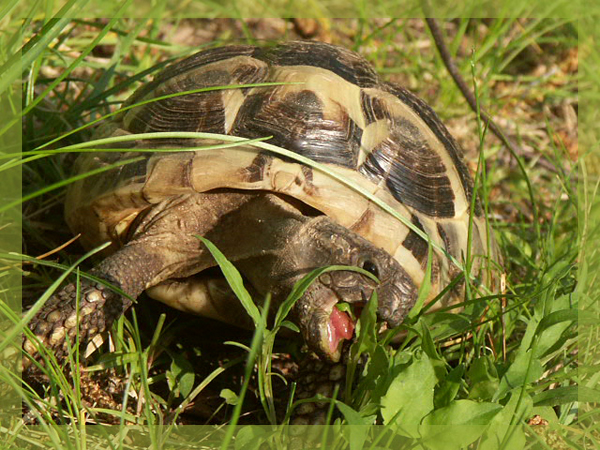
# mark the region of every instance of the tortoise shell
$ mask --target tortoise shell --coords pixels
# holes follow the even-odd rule
[[[438,245],[432,251],[430,299],[436,297],[458,271],[439,248],[461,261],[468,255],[486,255],[491,248],[493,259],[497,259],[494,243],[478,203],[472,197],[472,181],[455,141],[430,107],[406,89],[382,81],[364,58],[341,47],[315,42],[290,42],[268,47],[237,45],[205,50],[172,65],[135,92],[116,119],[101,129],[97,137],[121,136],[140,133],[178,131],[218,133],[247,138],[270,137],[267,142],[307,157],[325,166],[386,203]],[[73,232],[82,232],[85,245],[95,246],[110,239],[115,250],[127,240],[127,232],[141,212],[171,196],[223,188],[277,192],[295,199],[319,211],[388,252],[401,264],[416,286],[422,285],[428,261],[428,242],[396,218],[386,212],[354,188],[316,168],[251,145],[192,151],[176,151],[182,147],[205,146],[215,141],[174,139],[139,139],[124,145],[127,152],[83,154],[79,159],[77,169],[81,174],[141,154],[144,159],[79,181],[68,191],[66,217]],[[231,85],[238,87],[191,93],[147,102],[155,98],[186,91]],[[170,152],[138,153],[141,148],[174,149]],[[447,296],[441,306],[456,298],[456,292]],[[280,83],[273,85],[239,87],[258,83]],[[476,273],[481,264],[477,257],[472,266]]]

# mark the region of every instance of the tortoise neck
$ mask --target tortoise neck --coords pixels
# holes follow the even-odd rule
[[[310,219],[298,207],[274,194],[263,192],[251,193],[246,192],[238,194],[246,200],[238,207],[224,214],[211,230],[206,233],[205,237],[210,240],[232,261],[239,261],[251,258],[263,257],[274,253],[278,256],[289,240],[290,236],[294,235],[300,227]]]

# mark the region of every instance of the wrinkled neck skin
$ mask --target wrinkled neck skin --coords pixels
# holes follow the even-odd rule
[[[204,236],[210,240],[231,260],[253,286],[260,295],[271,293],[276,300],[289,292],[296,280],[305,274],[310,262],[295,252],[289,252],[290,243],[295,242],[309,226],[314,217],[304,215],[299,209],[273,194],[261,193],[254,196],[236,210],[224,215],[217,226]]]

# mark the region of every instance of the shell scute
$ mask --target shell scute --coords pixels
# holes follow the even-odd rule
[[[182,194],[195,192],[193,180],[193,166],[196,155],[192,152],[184,152],[172,153],[170,152],[166,154],[160,153],[154,155],[148,162],[148,175],[142,191],[145,198],[153,203],[157,203],[165,198]]]
[[[455,141],[432,108],[422,100],[406,89],[399,86],[389,84],[385,84],[384,89],[394,95],[404,104],[411,108],[426,125],[435,135],[437,139],[441,142],[452,161],[453,171],[455,169],[460,179],[462,189],[466,198],[466,202],[470,204],[472,200],[472,179],[460,155],[460,151]],[[479,203],[476,198],[476,208],[475,212],[478,217],[482,214],[481,208]]]
[[[360,95],[361,107],[365,115],[366,125],[376,122],[383,119],[392,119],[386,107],[386,103],[377,97],[372,96],[365,92],[365,90],[361,90]]]
[[[133,133],[172,131],[174,122],[178,122],[178,131],[186,131],[195,132],[200,130],[208,132],[225,133],[225,107],[220,91],[208,92],[196,93],[163,99],[132,110],[125,119],[125,126]],[[179,92],[213,86],[226,85],[230,82],[229,73],[222,71],[208,71],[203,74],[207,77],[201,82],[194,77],[190,79],[186,78],[177,83],[168,83],[161,85],[153,94],[157,97],[167,95],[174,92]]]
[[[378,76],[367,61],[362,57],[355,53],[333,45],[323,43],[303,42],[294,42],[287,44],[280,45],[273,47],[258,47],[252,55],[256,58],[277,66],[306,66],[322,68],[335,74],[347,81],[359,87],[368,87],[375,86],[378,82]]]
[[[135,93],[131,99],[132,103],[148,95],[159,86],[170,80],[181,75],[186,76],[185,74],[190,71],[199,68],[203,68],[211,64],[237,57],[245,55],[251,55],[254,50],[254,46],[242,45],[234,45],[209,49],[192,55],[174,64],[169,65],[156,76],[154,80],[144,85]]]
[[[271,163],[273,158],[264,152],[259,152],[253,160],[251,164],[246,167],[242,167],[240,170],[240,178],[243,179],[249,183],[259,183],[267,177],[267,172],[268,168]]]
[[[446,174],[446,167],[442,162],[439,154],[432,150],[422,137],[418,129],[404,119],[399,119],[397,126],[391,127],[389,136],[372,149],[359,171],[375,181],[385,180],[387,187],[397,200],[433,217],[453,217],[455,213],[454,208],[454,193],[449,179]]]
[[[260,83],[264,81],[268,75],[268,69],[265,63],[243,56],[238,56],[225,60],[218,59],[205,65],[191,65],[187,70],[175,71],[170,79],[160,75],[152,84],[152,89],[145,88],[135,93],[131,99],[126,102],[126,106],[154,98],[206,88],[218,88],[202,92],[195,92],[154,101],[131,109],[122,117],[123,127],[133,133],[173,131],[175,122],[177,131],[224,133],[229,132],[238,107],[243,103],[250,88],[236,89],[227,89],[227,86]]]
[[[250,95],[239,110],[231,134],[249,138],[272,136],[269,142],[300,154],[318,162],[355,168],[362,136],[362,129],[352,119],[344,107],[328,98],[322,100],[316,91],[306,89],[294,90],[287,85],[274,90],[271,95],[265,95],[260,91]]]

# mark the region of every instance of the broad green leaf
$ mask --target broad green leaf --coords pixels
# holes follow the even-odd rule
[[[419,319],[418,323],[415,326],[419,331],[421,338],[421,345],[423,352],[427,354],[431,361],[437,376],[438,380],[443,380],[447,374],[446,362],[441,357],[438,352],[434,341],[432,337],[427,323],[423,320]]]
[[[435,410],[424,419],[423,426],[444,425],[488,425],[495,416],[502,410],[502,406],[496,403],[486,402],[477,402],[470,400],[456,400],[446,407]]]
[[[223,398],[228,405],[235,405],[238,403],[239,399],[237,394],[231,390],[229,389],[222,389],[220,393],[220,397]]]
[[[502,399],[510,391],[533,382],[540,378],[543,372],[543,368],[540,361],[533,355],[531,349],[526,352],[519,353],[501,380],[497,391],[493,399],[494,401]]]
[[[371,416],[363,417],[360,413],[344,403],[340,401],[336,401],[336,405],[340,411],[343,415],[349,425],[371,425],[374,423],[376,416]]]
[[[367,368],[367,373],[360,381],[356,391],[368,395],[370,405],[374,412],[379,409],[380,398],[386,393],[393,378],[393,374],[390,370],[390,357],[384,346],[378,345],[370,356]]]
[[[563,310],[555,311],[549,314],[542,319],[538,325],[536,332],[538,334],[544,331],[548,328],[556,324],[563,323],[563,322],[576,323],[578,319],[579,311],[576,309],[565,309]]]
[[[558,418],[556,412],[553,407],[547,406],[533,406],[531,413],[531,417],[538,415],[545,420],[546,420],[550,423],[548,424],[557,425],[560,423]]]
[[[336,400],[336,405],[341,412],[348,423],[349,427],[345,427],[344,431],[348,430],[349,436],[349,444],[350,450],[359,450],[363,449],[368,435],[370,426],[374,424],[376,416],[371,416],[363,417],[359,413],[349,406]]]
[[[424,320],[432,331],[432,337],[437,340],[438,339],[447,337],[464,332],[470,329],[472,325],[470,319],[465,316],[465,315],[454,312],[436,312],[422,316],[422,320]]]
[[[485,432],[486,427],[501,410],[503,406],[493,403],[482,403],[469,400],[456,400],[446,407],[434,411],[425,418],[420,428],[421,434],[427,447],[436,450],[464,449],[481,436]]]
[[[484,355],[474,360],[467,371],[467,375],[470,381],[469,399],[487,401],[492,399],[497,391],[500,381],[494,364],[490,357]]]
[[[434,403],[437,408],[443,407],[449,405],[455,398],[460,388],[465,369],[464,364],[459,364],[450,371],[435,391],[434,399]]]
[[[236,435],[234,448],[236,450],[259,449],[269,434],[269,433],[266,427],[256,426],[247,426],[239,428],[239,431]]]
[[[195,379],[195,374],[194,369],[188,360],[181,356],[182,355],[175,354],[171,363],[170,369],[167,373],[167,379],[170,389],[177,394],[178,391],[180,395],[185,398],[190,394],[193,388]]]
[[[422,420],[433,408],[433,402],[434,388],[437,381],[433,367],[429,358],[423,353],[420,357],[414,356],[411,364],[398,374],[391,384],[387,392],[381,399],[382,408],[381,412],[386,426],[395,421],[393,428],[401,435],[409,437],[419,437],[418,429]]]
[[[537,339],[534,346],[535,354],[539,359],[543,356],[560,342],[564,332],[572,325],[577,323],[579,310],[575,309],[562,309],[564,310],[555,311],[544,317],[538,325],[536,332]]]
[[[519,388],[512,391],[509,401],[493,419],[490,424],[490,426],[482,438],[480,448],[487,450],[514,449],[518,449],[525,448],[525,436],[522,423],[526,418],[530,417],[533,405],[531,398]]]
[[[444,380],[448,372],[447,363],[443,360],[439,354],[426,322],[420,317],[415,327],[418,330],[421,337],[421,347],[423,352],[429,357],[438,381]]]

